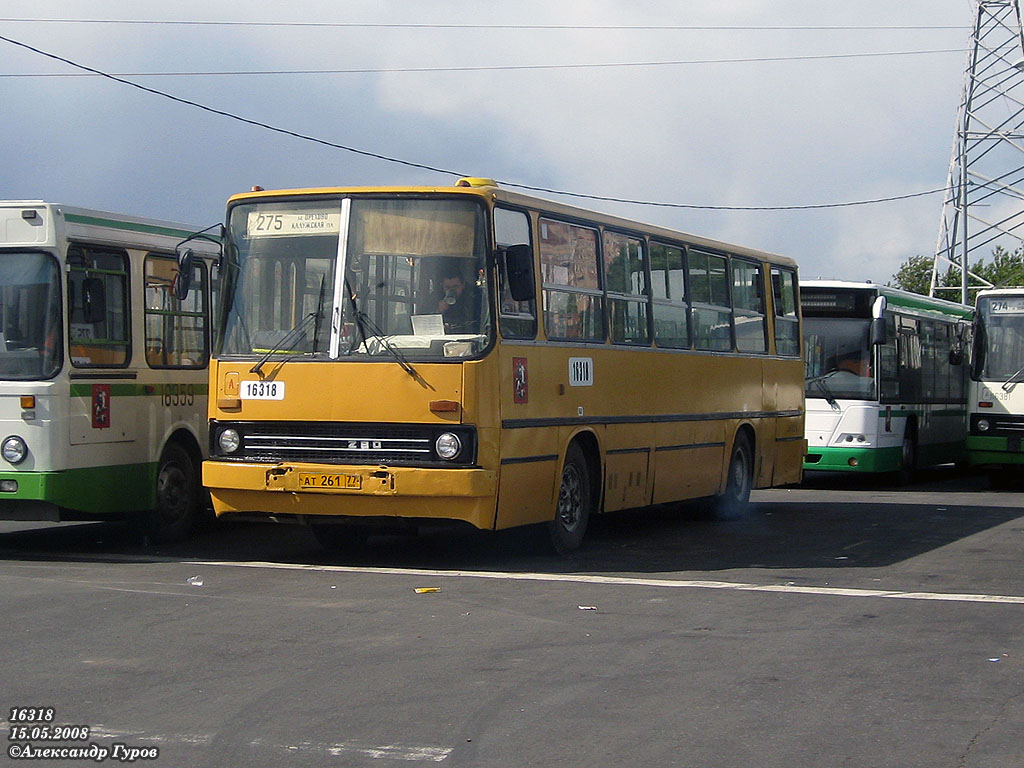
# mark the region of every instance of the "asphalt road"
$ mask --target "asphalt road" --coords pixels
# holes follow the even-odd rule
[[[853,478],[810,477],[804,487],[756,492],[749,514],[731,522],[710,520],[696,504],[612,516],[594,521],[584,550],[563,560],[535,554],[530,535],[432,531],[416,536],[373,536],[364,551],[346,557],[325,553],[301,527],[219,523],[185,546],[147,547],[121,525],[0,523],[0,710],[9,729],[12,708],[53,708],[53,724],[89,726],[85,740],[49,743],[110,750],[104,762],[116,762],[131,746],[157,756],[135,764],[171,766],[532,766],[771,767],[1022,768],[1024,762],[1024,492],[990,492],[979,478],[938,471],[903,489]],[[49,745],[38,732],[7,742],[7,748],[41,750]],[[102,751],[88,757],[44,761],[51,765],[96,765]]]

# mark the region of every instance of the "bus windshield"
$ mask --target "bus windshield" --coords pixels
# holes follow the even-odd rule
[[[40,252],[0,252],[0,380],[28,380],[53,378],[61,368],[61,295],[58,263],[51,255]]]
[[[812,398],[870,399],[874,397],[875,389],[869,340],[870,320],[858,318],[804,317],[806,396]]]
[[[1020,370],[1024,363],[1024,296],[993,296],[980,298],[978,304],[978,332],[975,337],[975,353],[973,363],[974,379],[1007,381],[1013,376],[1019,378]]]
[[[407,198],[357,197],[299,201],[258,201],[234,206],[229,215],[222,309],[224,319],[220,355],[338,360],[386,357],[421,360],[471,356],[483,351],[490,338],[484,212],[475,201],[452,198]]]

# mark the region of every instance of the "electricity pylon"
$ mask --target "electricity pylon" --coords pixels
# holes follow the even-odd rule
[[[991,286],[990,282],[970,272],[970,267],[1000,245],[1012,253],[1024,244],[1024,76],[1024,47],[1019,0],[978,0],[944,202],[931,278],[931,296],[943,291],[959,291],[961,303],[968,304],[968,286]],[[940,273],[952,266],[960,273],[960,287],[944,287],[937,285]]]

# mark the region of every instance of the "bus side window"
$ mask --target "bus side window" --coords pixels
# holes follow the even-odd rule
[[[796,275],[795,271],[774,266],[770,269],[773,292],[776,355],[799,355],[799,325]]]
[[[192,263],[191,289],[184,300],[179,300],[174,294],[174,285],[178,270],[178,262],[170,256],[150,253],[146,257],[144,264],[146,360],[149,366],[155,368],[202,368],[206,366],[209,354],[207,268],[204,262],[196,260]]]
[[[548,338],[593,341],[605,340],[603,298],[598,259],[597,229],[549,219],[540,219],[540,256],[542,276],[545,332]]]
[[[762,270],[759,264],[731,258],[732,276],[733,317],[736,336],[737,349],[742,352],[767,352],[767,332]]]
[[[651,242],[651,279],[653,310],[653,325],[655,342],[659,347],[676,348],[690,348],[690,334],[688,324],[689,305],[686,298],[684,253],[682,247]]]
[[[732,351],[732,313],[728,293],[728,263],[725,257],[691,249],[688,253],[689,281],[691,292],[693,329],[697,349],[723,351]]]
[[[70,356],[75,367],[117,366],[122,367],[128,364],[130,355],[128,282],[129,278],[127,252],[74,244],[68,251],[68,300],[69,310],[68,325]]]
[[[604,270],[610,333],[613,343],[644,345],[650,344],[648,289],[645,264],[646,246],[642,239],[605,230],[603,240]]]
[[[531,339],[536,337],[537,327],[536,300],[517,301],[512,297],[504,259],[499,259],[498,305],[500,333],[505,338],[524,338]],[[532,245],[532,241],[529,220],[525,213],[496,207],[494,214],[495,244],[500,249],[516,245]]]

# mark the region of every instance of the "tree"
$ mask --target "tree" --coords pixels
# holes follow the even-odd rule
[[[903,263],[887,284],[890,287],[894,287],[924,295],[929,295],[933,260],[930,256],[918,255],[909,258]]]
[[[997,287],[1024,286],[1024,247],[1011,252],[1000,246],[995,246],[991,262],[979,261],[972,266],[970,271]],[[908,258],[886,284],[890,287],[896,287],[926,296],[930,292],[933,257],[918,255]],[[959,288],[961,284],[961,274],[959,268],[952,266],[937,275],[937,285],[941,287]],[[978,291],[987,286],[975,284],[971,286],[971,279],[968,288],[969,302],[973,303]],[[959,294],[949,291],[942,291],[938,295],[954,300],[959,300]]]

